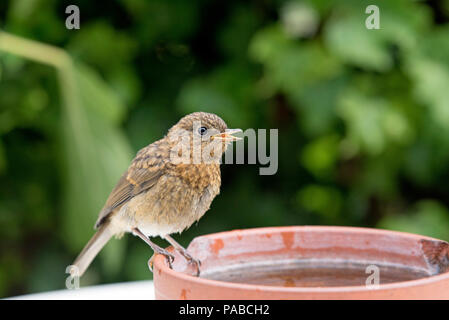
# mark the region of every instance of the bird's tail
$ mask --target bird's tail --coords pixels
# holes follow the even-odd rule
[[[71,267],[71,273],[81,277],[89,266],[92,261],[100,251],[113,235],[111,228],[109,227],[109,223],[106,222],[101,225],[96,232],[83,249],[74,262]]]

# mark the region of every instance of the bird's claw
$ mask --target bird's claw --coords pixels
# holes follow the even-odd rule
[[[180,252],[188,262],[190,264],[194,264],[196,267],[197,271],[196,276],[198,276],[200,275],[200,271],[201,261],[198,259],[193,258],[186,250],[182,251],[182,249]]]
[[[175,258],[173,254],[164,249],[160,249],[162,250],[157,250],[153,256],[149,259],[148,264],[150,271],[153,272],[153,267],[154,259],[156,254],[160,254],[164,256],[166,259],[171,270],[173,268],[172,266],[172,262],[173,264]]]
[[[150,271],[153,272],[153,268],[154,258],[156,254],[159,254],[164,255],[170,268],[172,269],[172,263],[174,262],[175,256],[171,253],[164,249],[160,248],[155,250],[155,254],[149,259],[148,264]],[[201,261],[198,259],[193,258],[186,250],[179,250],[179,253],[186,259],[189,264],[194,264],[196,267],[196,276],[200,276],[200,271]]]
[[[195,264],[197,272],[196,271],[196,276],[199,277],[200,275],[200,271],[201,261],[197,259],[193,259],[189,261],[187,261],[191,264]]]
[[[151,272],[153,272],[153,268],[154,258],[155,255],[153,255],[148,261],[148,266]]]

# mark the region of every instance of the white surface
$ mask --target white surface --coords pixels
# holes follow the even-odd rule
[[[114,284],[101,285],[82,288],[75,290],[61,290],[13,297],[9,299],[26,300],[93,300],[97,299],[104,300],[155,300],[153,281],[138,281],[136,282],[129,282]]]

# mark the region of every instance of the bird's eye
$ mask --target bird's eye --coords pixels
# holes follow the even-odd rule
[[[201,127],[198,129],[198,133],[201,135],[205,135],[207,132],[207,128],[205,127]]]

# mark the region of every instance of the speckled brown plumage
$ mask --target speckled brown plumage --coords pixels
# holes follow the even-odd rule
[[[209,208],[212,201],[219,192],[221,182],[219,161],[229,142],[237,138],[225,133],[227,129],[226,123],[219,117],[213,114],[201,112],[197,112],[184,117],[174,126],[170,129],[165,137],[145,147],[139,151],[126,172],[121,177],[112,191],[99,215],[95,226],[98,230],[96,235],[89,242],[78,257],[74,264],[78,269],[78,274],[82,274],[95,256],[111,236],[131,232],[139,236],[157,252],[170,256],[165,250],[152,243],[147,237],[159,236],[164,237],[178,249],[189,260],[197,262],[168,235],[183,231],[203,216]],[[202,150],[211,145],[212,141],[217,140],[224,145],[219,154],[211,153],[212,157],[210,161],[206,162],[193,163],[193,142],[196,138],[200,142]],[[178,163],[171,158],[170,152],[182,141],[184,147],[190,147],[190,163]],[[201,127],[207,128],[205,134],[199,132],[205,131]],[[181,137],[188,138],[185,142]],[[195,127],[200,122],[200,128]]]

